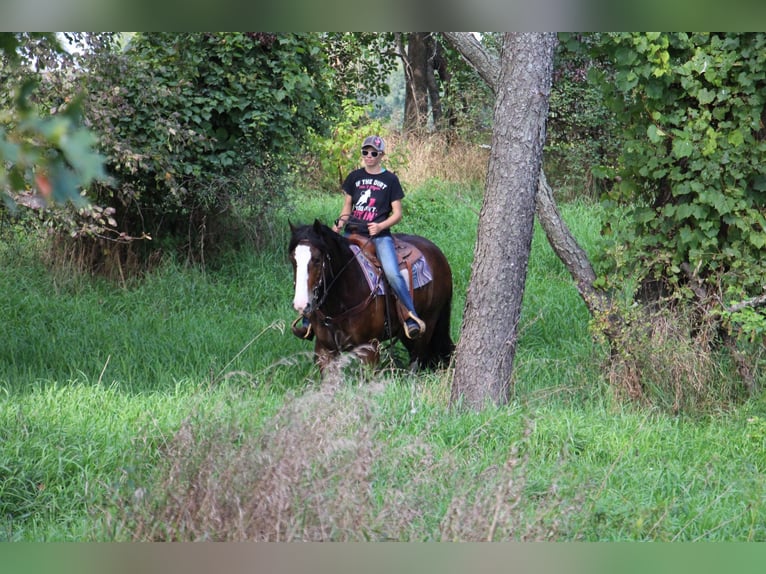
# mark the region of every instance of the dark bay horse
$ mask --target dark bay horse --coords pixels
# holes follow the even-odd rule
[[[422,252],[433,279],[413,290],[413,300],[419,317],[425,322],[426,328],[421,337],[411,340],[406,337],[392,291],[386,284],[383,295],[368,280],[368,275],[356,259],[364,256],[353,251],[349,239],[316,220],[313,225],[291,226],[289,253],[295,276],[295,292],[293,304],[296,310],[309,318],[315,339],[315,358],[322,372],[341,352],[353,350],[368,364],[375,365],[379,360],[381,341],[398,338],[408,351],[412,367],[436,368],[448,364],[455,347],[450,335],[450,320],[453,284],[451,268],[442,251],[428,239],[414,235],[394,234],[395,238],[405,241]]]

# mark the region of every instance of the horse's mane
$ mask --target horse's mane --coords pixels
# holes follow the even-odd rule
[[[322,223],[318,219],[312,224],[308,224],[295,226],[291,226],[292,233],[289,245],[290,254],[301,241],[306,241],[328,255],[333,259],[341,261],[345,261],[354,256],[347,238],[335,232],[330,228]]]

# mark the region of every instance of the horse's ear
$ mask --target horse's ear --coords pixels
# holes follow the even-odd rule
[[[291,231],[292,232],[294,232],[296,228],[288,218],[288,224]]]
[[[315,232],[317,233],[321,233],[323,225],[317,217],[314,222],[313,227]]]

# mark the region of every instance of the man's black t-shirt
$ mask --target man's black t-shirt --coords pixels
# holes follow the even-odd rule
[[[370,174],[362,167],[349,174],[342,186],[344,192],[352,197],[352,211],[345,228],[346,232],[353,232],[368,235],[367,225],[374,222],[379,223],[388,218],[391,212],[391,202],[403,199],[404,193],[398,178],[393,172],[385,170],[378,174]],[[379,235],[390,235],[390,231],[386,229]]]

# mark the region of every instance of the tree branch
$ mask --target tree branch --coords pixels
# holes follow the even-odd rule
[[[578,243],[563,220],[556,205],[551,188],[548,184],[542,168],[539,177],[536,199],[536,215],[554,251],[567,268],[575,282],[579,293],[593,316],[604,314],[610,318],[610,331],[615,327],[614,322],[619,323],[619,319],[613,315],[615,311],[608,295],[594,286],[596,276],[587,254]],[[483,47],[473,34],[460,32],[443,32],[445,37],[497,94],[499,72],[499,61]],[[606,335],[612,337],[613,332]]]
[[[766,292],[764,294],[748,299],[724,308],[725,312],[733,313],[737,312],[749,307],[753,308],[757,308],[766,305]]]
[[[480,43],[473,34],[462,32],[442,32],[445,37],[460,53],[467,62],[486,82],[493,92],[497,93],[497,84],[499,73],[499,60],[493,55],[488,52]]]

